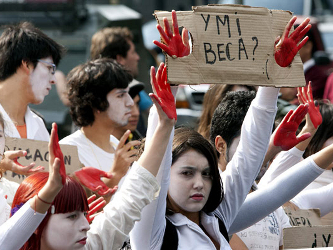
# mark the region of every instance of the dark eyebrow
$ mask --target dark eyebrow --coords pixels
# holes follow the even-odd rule
[[[129,92],[125,89],[120,89],[116,91],[117,93],[118,94],[123,93],[127,93]]]
[[[197,170],[197,168],[196,167],[188,166],[184,166],[180,168],[183,170],[185,169],[188,170]]]

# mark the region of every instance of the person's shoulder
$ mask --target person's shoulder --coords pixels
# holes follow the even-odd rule
[[[78,145],[80,140],[82,139],[83,135],[80,130],[77,130],[77,131],[65,137],[61,140],[58,142],[61,144]]]

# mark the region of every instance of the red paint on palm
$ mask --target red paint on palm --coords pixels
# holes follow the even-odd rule
[[[32,169],[30,169],[29,168],[28,173],[32,173],[37,172],[41,170],[44,170],[44,166],[39,166]],[[12,161],[15,163],[20,167],[25,168],[27,167],[22,165],[18,162],[18,158],[16,158]]]
[[[308,111],[308,105],[305,105],[301,104],[295,111],[291,110],[289,111],[280,124],[275,132],[274,139],[274,144],[275,146],[279,146],[284,150],[288,150],[292,148],[302,141],[303,141],[307,139],[312,135],[310,133],[306,133],[298,137],[296,137],[296,132],[300,124],[307,113]]]
[[[177,120],[177,116],[176,109],[175,100],[170,88],[170,86],[167,82],[167,69],[163,62],[162,64],[161,62],[156,75],[155,69],[153,66],[151,69],[151,78],[152,84],[156,94],[152,94],[152,95],[158,102],[163,110],[170,119],[174,119]]]
[[[309,107],[309,115],[312,123],[315,128],[317,129],[317,128],[322,122],[322,117],[319,108],[319,106],[316,106],[314,100],[313,101],[312,89],[312,85],[310,80],[308,87],[298,88],[298,96],[301,102],[305,104],[308,103]]]
[[[183,29],[182,34],[182,38],[179,33],[178,23],[176,13],[173,9],[172,14],[173,34],[172,32],[168,21],[166,17],[163,19],[164,25],[164,30],[158,23],[157,28],[165,44],[162,43],[154,40],[153,43],[159,47],[163,50],[170,56],[184,57],[190,54],[190,49],[188,36],[188,32],[186,28]]]
[[[297,27],[293,33],[289,37],[290,30],[297,18],[293,17],[288,23],[285,29],[281,39],[276,41],[274,52],[275,60],[278,65],[282,67],[286,67],[290,65],[298,51],[300,50],[307,41],[309,37],[305,37],[300,43],[300,41],[309,30],[311,27],[309,18],[305,19],[302,24]]]
[[[106,185],[100,178],[102,177],[111,178],[112,176],[111,174],[95,168],[93,167],[84,167],[74,173],[77,177],[82,185],[86,186],[88,188],[93,191],[98,191],[96,192],[100,195],[106,195],[113,192],[113,190],[107,186]]]
[[[59,145],[59,141],[57,129],[57,124],[54,125],[54,130],[55,130],[53,134],[54,138],[53,139],[53,153],[55,157],[55,158],[59,158],[60,162],[60,167],[59,171],[62,178],[62,183],[64,186],[66,179],[66,171],[65,167],[63,154]]]

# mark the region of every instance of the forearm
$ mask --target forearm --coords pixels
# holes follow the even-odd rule
[[[31,199],[28,201],[30,205],[31,208],[35,211],[42,214],[47,212],[51,205],[47,203],[52,203],[55,198],[59,192],[60,190],[54,187],[50,184],[47,182],[41,190],[39,191],[38,196],[36,195]]]
[[[264,188],[260,188],[256,191],[248,195],[229,231],[230,234],[240,231],[254,224],[281,206],[292,198],[303,189],[323,172],[323,169],[317,166],[311,157],[309,157],[284,173],[285,174],[279,176],[267,186]]]
[[[296,148],[302,151],[305,151],[311,140],[315,134],[317,130],[313,127],[308,127],[310,126],[305,125],[301,131],[298,136],[300,136],[306,133],[310,133],[312,135],[309,138],[301,142],[296,145]]]
[[[88,232],[88,243],[89,249],[119,249],[127,238],[136,221],[140,220],[141,210],[148,204],[157,197],[159,188],[156,178],[148,171],[136,163],[134,163],[119,191],[114,196],[113,200],[104,208],[104,212],[96,217],[91,225],[91,228]]]
[[[240,141],[236,151],[232,159],[228,164],[226,170],[223,174],[223,182],[225,194],[225,198],[218,209],[216,215],[225,220],[227,229],[237,214],[238,210],[242,204],[262,165],[268,145],[277,108],[276,107],[276,102],[278,93],[278,89],[272,88],[264,88],[260,87],[257,95],[250,107],[243,122]]]
[[[31,200],[24,205],[8,220],[4,224],[0,226],[0,249],[20,249],[24,244],[31,236],[45,217],[46,213],[41,214],[41,213],[36,212],[31,208],[29,203]]]
[[[165,126],[159,125],[156,129],[152,139],[145,149],[141,157],[139,158],[138,163],[145,168],[155,176],[157,175],[160,166],[167,147],[169,139],[171,133],[173,128],[172,124]]]
[[[283,151],[278,154],[264,175],[261,179],[258,185],[260,187],[262,187],[268,184],[278,176],[290,168],[298,163],[302,160],[302,156],[304,152],[299,150],[295,147],[287,151]]]

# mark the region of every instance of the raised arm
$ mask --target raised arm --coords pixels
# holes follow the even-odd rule
[[[333,145],[330,145],[304,160],[299,163],[282,174],[272,181],[269,185],[254,192],[248,195],[246,199],[230,229],[229,234],[234,233],[244,229],[250,226],[263,218],[291,199],[322,173],[333,161]]]
[[[55,157],[54,146],[57,142],[57,136],[56,125],[53,123],[49,145],[50,158],[49,165],[49,177],[47,182],[39,192],[37,196],[34,197],[27,202],[8,220],[0,228],[0,249],[18,249],[24,245],[24,244],[30,237],[45,217],[46,213],[54,199],[63,187],[62,176],[60,172],[60,159]]]
[[[154,69],[151,69],[151,75],[154,93],[152,96],[153,101],[156,106],[154,120],[149,119],[146,143],[145,149],[138,161],[134,163],[119,191],[115,194],[113,199],[104,209],[104,213],[97,216],[91,225],[91,229],[88,233],[88,241],[89,249],[111,249],[117,249],[121,247],[124,241],[128,238],[128,234],[133,227],[135,222],[139,221],[141,216],[141,210],[158,196],[159,185],[155,177],[159,169],[167,147],[167,151],[171,153],[170,140],[172,143],[173,133],[173,127],[176,120],[176,116],[174,99],[169,86],[166,82],[166,69],[162,64],[156,76]],[[145,237],[140,239],[140,249],[144,249],[144,242],[149,234],[149,228],[144,228],[140,233]],[[146,216],[143,212],[141,222],[145,222]],[[154,214],[148,214],[149,218],[154,217]],[[135,241],[130,244],[135,244]],[[153,130],[151,129],[152,124]]]
[[[259,186],[260,187],[264,186],[271,182],[275,178],[282,173],[297,163],[302,159],[302,155],[316,132],[318,127],[322,123],[322,118],[318,107],[314,103],[312,95],[311,82],[308,87],[298,88],[298,96],[301,104],[305,104],[308,105],[308,112],[305,117],[306,117],[306,123],[299,135],[300,138],[308,134],[312,134],[308,138],[300,142],[293,148],[285,152],[281,152],[275,159],[265,174],[260,181]],[[281,142],[285,141],[282,138]]]

